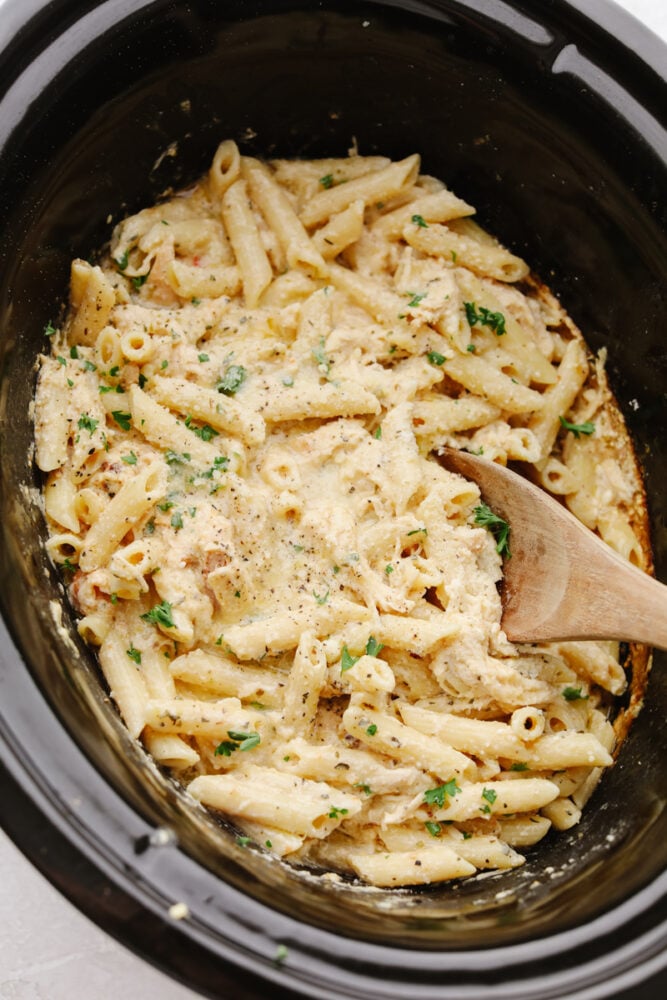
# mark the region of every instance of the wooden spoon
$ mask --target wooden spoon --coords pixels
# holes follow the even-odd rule
[[[503,560],[502,626],[509,640],[519,642],[585,639],[620,639],[644,642],[667,650],[667,587],[625,561],[549,495],[520,476],[494,463],[461,451],[446,448],[441,459],[445,467],[478,483],[484,502],[510,525],[510,557]]]

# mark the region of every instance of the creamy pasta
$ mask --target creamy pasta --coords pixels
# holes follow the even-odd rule
[[[625,557],[645,566],[641,487],[621,419],[608,391],[601,358],[591,359],[580,333],[523,262],[476,225],[473,207],[421,171],[419,156],[261,162],[222,142],[207,175],[194,186],[119,223],[99,264],[73,261],[68,317],[51,335],[52,351],[41,358],[35,405],[36,461],[43,473],[49,553],[66,575],[82,636],[97,649],[102,670],[129,732],[203,804],[234,822],[242,843],[388,887],[440,881],[522,864],[524,851],[549,831],[571,828],[613,754],[616,736],[609,718],[610,700],[627,686],[617,644],[603,641],[512,646],[501,629],[498,584],[512,539],[480,500],[478,487],[439,465],[437,451],[446,445],[522,466]]]

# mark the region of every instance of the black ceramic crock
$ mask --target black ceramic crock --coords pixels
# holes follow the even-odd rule
[[[230,136],[255,156],[343,155],[356,140],[361,152],[402,156],[420,150],[424,167],[478,207],[481,221],[527,259],[558,294],[594,348],[608,347],[610,377],[630,426],[646,476],[658,576],[667,574],[665,511],[666,450],[667,94],[664,47],[622,11],[602,0],[384,0],[357,2],[290,0],[105,0],[5,0],[0,11],[0,552],[0,731],[5,754],[0,806],[6,831],[55,885],[112,934],[180,979],[209,995],[250,1000],[270,996],[495,1000],[602,997],[630,989],[641,998],[666,962],[667,748],[667,662],[657,654],[643,711],[577,827],[537,845],[521,870],[418,891],[378,891],[336,885],[291,870],[255,850],[237,846],[233,834],[190,805],[126,735],[67,614],[57,620],[62,587],[41,546],[45,529],[35,497],[38,480],[31,461],[30,405],[36,356],[45,348],[44,327],[59,312],[73,255],[86,257],[103,242],[112,222],[203,173],[219,140]],[[167,913],[174,902],[185,902],[190,915],[177,923]]]

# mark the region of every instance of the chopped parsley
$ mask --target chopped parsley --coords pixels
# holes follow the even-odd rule
[[[70,349],[70,358],[75,360],[79,359],[79,355],[77,346],[73,345]]]
[[[380,440],[382,439],[382,427],[380,424],[376,429],[373,436],[375,439]]]
[[[411,221],[416,225],[421,228],[428,228],[428,225],[424,219],[420,214],[415,214],[411,216]]]
[[[312,349],[312,355],[319,366],[323,366],[328,374],[330,367],[330,362],[325,351],[325,338],[322,336],[317,347]]]
[[[279,944],[276,949],[274,960],[275,963],[280,964],[285,961],[288,955],[288,951],[287,947],[283,944]]]
[[[328,588],[325,594],[320,595],[313,591],[313,595],[315,599],[317,604],[321,606],[327,603],[330,592]]]
[[[347,645],[344,645],[342,650],[341,661],[341,673],[351,669],[358,661],[360,657],[352,655],[349,651]]]
[[[116,423],[125,431],[129,431],[131,426],[131,414],[123,411],[112,411],[112,416]]]
[[[176,512],[172,514],[170,521],[171,526],[176,530],[179,530],[183,528],[183,520],[181,512]]]
[[[383,644],[379,642],[372,636],[370,636],[367,642],[365,651],[367,655],[377,657],[382,649],[384,648]]]
[[[472,327],[479,323],[481,325],[487,326],[499,336],[506,334],[506,323],[505,316],[500,312],[493,312],[484,306],[477,308],[474,302],[464,302],[464,306],[468,323]]]
[[[114,261],[119,271],[125,271],[129,263],[129,254],[130,250],[128,246],[120,258],[115,258]]]
[[[408,308],[416,308],[421,302],[426,297],[427,293],[422,293],[412,292],[408,291],[410,292],[405,293],[409,298],[408,304]]]
[[[473,509],[475,524],[485,527],[493,534],[496,540],[496,550],[499,554],[510,558],[511,554],[509,546],[510,526],[508,522],[494,514],[490,507],[483,502]]]
[[[348,809],[332,806],[332,807],[328,814],[327,814],[329,818],[335,819],[348,813]]]
[[[245,368],[240,365],[228,365],[225,370],[224,374],[218,382],[216,386],[217,391],[230,396],[235,394],[246,379],[247,373]]]
[[[88,431],[92,435],[99,423],[99,421],[91,417],[87,414],[82,414],[78,420],[78,425],[79,429]]]
[[[493,804],[497,800],[497,794],[496,790],[484,788],[481,794],[483,799],[485,799],[488,803]]]
[[[191,454],[186,452],[180,453],[174,451],[169,448],[165,453],[165,460],[169,465],[184,464],[191,461]]]
[[[369,725],[366,729],[366,733],[370,736],[374,736],[377,732],[377,725],[373,723]]]
[[[138,380],[139,388],[143,390],[143,389],[148,381],[148,379],[143,373],[139,373]]]
[[[162,626],[168,628],[174,628],[175,624],[172,617],[172,604],[166,601],[163,601],[152,608],[147,612],[140,616],[142,620],[148,623]]]
[[[354,787],[358,788],[364,792],[367,796],[372,794],[372,790],[370,785],[365,783],[359,782],[355,783]]]
[[[511,771],[517,772],[521,772],[529,770],[528,764],[524,762],[513,762],[510,768]]]
[[[425,826],[427,830],[431,836],[436,838],[440,836],[442,831],[439,823],[432,821],[425,822]]]
[[[97,366],[92,362],[84,358],[83,365],[84,370],[89,371],[93,371],[97,370]]]
[[[134,647],[132,641],[130,647],[130,648],[126,650],[127,656],[134,662],[139,665],[141,664],[141,652]]]
[[[587,700],[590,696],[582,694],[582,687],[575,688],[575,687],[568,686],[564,688],[562,694],[566,701]]]
[[[429,362],[433,365],[438,367],[443,365],[447,359],[447,357],[434,350],[427,353],[427,358]]]
[[[200,353],[199,355],[198,353],[198,361],[202,363],[208,362],[210,359],[208,354],[204,353]]]
[[[385,575],[389,576],[390,574],[394,572],[394,566],[391,564],[387,564],[385,567],[384,571]]]
[[[136,465],[138,460],[136,454],[132,451],[127,455],[121,456],[121,460],[126,464],[131,465]]]
[[[424,792],[424,802],[429,805],[435,805],[441,808],[444,807],[447,797],[453,797],[462,791],[454,778],[449,781],[433,788],[429,789]]]
[[[261,741],[260,733],[255,732],[233,731],[228,731],[229,738],[238,744],[239,751],[247,751],[252,749],[259,745]]]
[[[46,325],[44,329],[44,335],[48,337],[54,336],[57,332],[57,328],[49,321]]]
[[[184,423],[195,435],[205,442],[209,442],[214,437],[219,436],[219,432],[208,424],[205,424],[200,427],[196,427],[192,425],[192,416],[188,415],[185,419]]]
[[[333,175],[330,173],[325,175],[319,179],[319,184],[325,189],[330,189],[334,184],[334,180]]]
[[[412,536],[417,534],[421,534],[428,535],[427,527],[419,527],[421,528],[414,529],[408,532],[407,533],[407,537]]]
[[[578,440],[582,434],[587,435],[592,435],[595,431],[595,425],[592,421],[587,421],[581,424],[571,423],[562,416],[559,416],[559,420],[562,426],[565,430],[571,432]]]
[[[244,847],[248,846],[252,843],[252,839],[247,836],[238,836],[236,839],[236,844],[239,846]]]

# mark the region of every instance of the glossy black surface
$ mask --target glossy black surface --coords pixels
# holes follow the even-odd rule
[[[43,328],[61,303],[72,256],[87,256],[103,241],[113,220],[202,173],[220,139],[233,135],[245,151],[264,156],[344,154],[355,137],[362,151],[399,156],[421,150],[424,170],[441,177],[479,209],[480,220],[525,257],[559,294],[593,346],[608,345],[612,378],[646,470],[658,573],[667,578],[665,507],[667,196],[666,84],[657,71],[665,54],[641,28],[606,4],[434,0],[393,3],[179,2],[38,3],[10,0],[0,30],[0,324],[2,390],[0,394],[0,601],[7,632],[0,635],[0,724],[7,766],[1,809],[8,832],[63,891],[122,940],[212,996],[264,997],[271,981],[271,995],[435,998],[576,997],[589,985],[601,997],[651,975],[665,962],[665,887],[667,762],[667,665],[662,653],[652,675],[646,708],[577,828],[539,845],[523,869],[447,888],[382,894],[322,884],[234,844],[234,838],[186,801],[129,740],[99,686],[95,666],[71,629],[58,633],[47,602],[59,596],[59,585],[41,550],[42,520],[25,489],[37,483],[30,459],[29,403]],[[178,844],[144,850],[148,833],[159,824],[177,831]],[[176,925],[165,916],[171,902],[185,900],[193,917]],[[279,941],[289,948],[284,964],[273,961]],[[608,30],[595,25],[577,6],[600,17]]]

